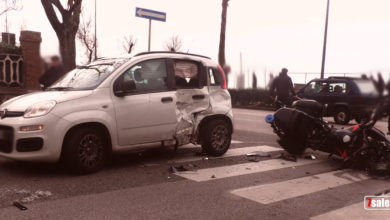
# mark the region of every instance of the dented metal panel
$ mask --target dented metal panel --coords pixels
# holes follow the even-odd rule
[[[207,87],[202,88],[204,89],[179,89],[176,94],[177,98],[176,109],[176,113],[178,122],[175,134],[175,137],[179,145],[190,143],[195,130],[197,124],[198,116],[208,110],[211,109]],[[204,99],[194,99],[193,96],[204,96]]]

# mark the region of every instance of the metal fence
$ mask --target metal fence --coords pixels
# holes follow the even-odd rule
[[[24,85],[24,81],[23,62],[23,58],[21,55],[5,54],[0,54],[0,88],[15,87],[21,87]]]

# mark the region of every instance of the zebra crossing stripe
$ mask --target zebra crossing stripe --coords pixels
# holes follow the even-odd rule
[[[317,163],[325,162],[325,159],[309,160],[301,159],[296,162],[287,161],[279,159],[270,159],[270,160],[232,165],[219,167],[202,169],[195,171],[187,171],[176,173],[176,175],[198,182],[208,181],[212,180],[225,178],[238,176],[242,175],[258,173],[268,171],[292,167]]]
[[[338,209],[310,218],[310,219],[315,220],[337,219],[347,219],[345,218],[352,219],[390,219],[390,212],[388,211],[381,211],[365,210],[364,207],[364,202],[360,202],[355,204]]]
[[[263,145],[265,146],[256,146],[237,148],[232,148],[228,150],[225,154],[219,157],[208,157],[208,159],[214,159],[230,157],[245,155],[252,152],[258,151],[269,152],[281,151],[284,149]],[[202,160],[203,157],[197,156],[190,156],[182,158],[170,160],[168,163],[180,163],[196,161]]]
[[[362,181],[369,179],[364,173],[356,171],[350,170],[339,170],[341,171],[336,171],[294,179],[281,182],[266,184],[244,188],[239,189],[231,191],[232,194],[263,204],[268,204],[313,193],[328,189],[345,185]]]

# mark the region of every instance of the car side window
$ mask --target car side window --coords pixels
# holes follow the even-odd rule
[[[155,59],[153,60],[149,60],[141,62],[133,66],[129,69],[124,72],[117,80],[121,80],[126,81],[133,80],[137,89],[134,92],[135,94],[140,93],[146,93],[159,92],[168,90],[167,81],[167,72],[166,63],[165,59]]]
[[[316,81],[318,82],[312,82],[304,88],[304,93],[309,94],[316,94],[328,92],[328,86],[326,82],[320,82]]]
[[[333,83],[329,83],[329,93],[334,94],[344,94],[348,93],[348,89],[346,83],[344,82],[331,82]]]
[[[210,85],[211,86],[219,86],[223,85],[223,80],[221,72],[216,68],[209,68],[208,70],[208,74]]]
[[[193,61],[174,60],[174,68],[176,87],[178,89],[187,89],[200,88],[200,73],[199,64]]]

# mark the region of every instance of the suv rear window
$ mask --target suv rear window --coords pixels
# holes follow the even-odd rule
[[[378,95],[378,92],[375,87],[374,83],[370,80],[354,80],[354,81],[357,85],[359,89],[362,94]]]

